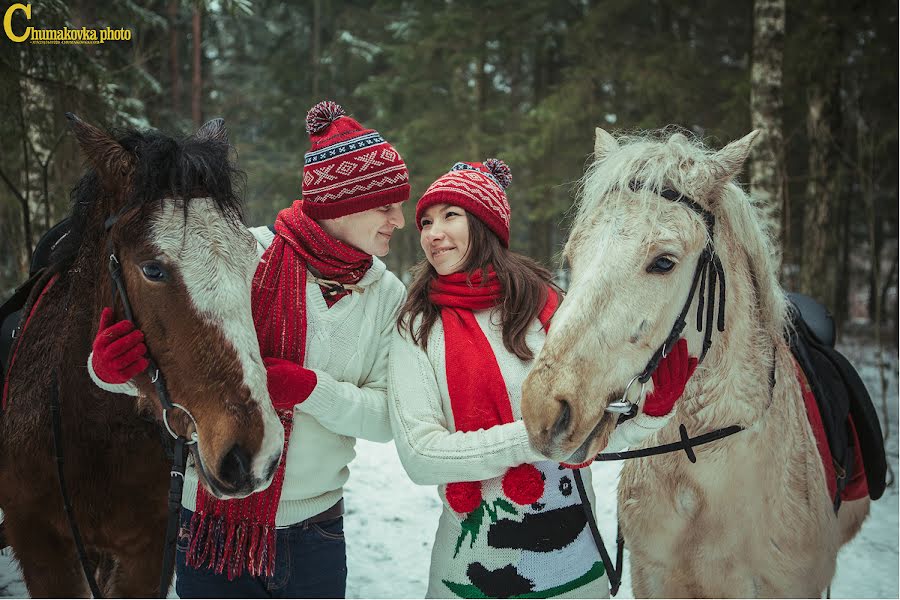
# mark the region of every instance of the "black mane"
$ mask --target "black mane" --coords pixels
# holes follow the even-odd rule
[[[135,166],[124,210],[140,209],[142,213],[160,207],[166,199],[183,200],[185,215],[191,198],[212,197],[220,211],[239,220],[243,219],[242,197],[245,174],[236,167],[231,146],[227,142],[193,137],[177,139],[156,130],[126,130],[115,133],[118,142],[135,157]],[[97,216],[93,213],[101,206],[107,206],[100,199],[109,195],[95,170],[90,168],[71,191],[72,209],[70,232],[54,252],[53,262],[67,262],[74,259],[83,241],[93,237],[88,229],[97,226]],[[102,215],[103,219],[112,215]]]

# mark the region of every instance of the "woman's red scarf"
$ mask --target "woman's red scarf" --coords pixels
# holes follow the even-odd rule
[[[468,282],[466,273],[457,273],[439,277],[431,283],[430,300],[441,308],[441,318],[444,331],[446,377],[456,431],[474,431],[513,422],[514,418],[506,384],[495,355],[472,311],[496,307],[503,297],[503,290],[494,270],[490,268],[484,283],[481,271],[476,271]],[[531,481],[534,469],[531,465],[521,465],[510,470],[504,478],[504,489],[510,498],[520,504],[529,504],[536,501],[534,487],[526,485],[525,493],[520,493],[522,479]],[[445,494],[452,508],[458,512],[469,513],[479,505],[472,500],[476,490],[480,495],[480,486],[475,481],[448,484]],[[547,299],[538,317],[546,331],[559,302],[557,292],[548,286]]]
[[[304,364],[307,328],[306,295],[307,269],[325,278],[345,284],[356,284],[372,265],[372,256],[330,237],[318,224],[303,213],[301,199],[279,213],[275,225],[275,238],[263,255],[254,276],[251,297],[253,318],[262,356],[290,360],[300,365]],[[273,575],[275,560],[275,519],[284,480],[285,463],[292,426],[293,403],[274,407],[285,429],[285,442],[280,462],[272,482],[267,489],[238,500],[218,500],[203,487],[198,488],[196,510],[190,526],[191,537],[186,563],[195,568],[208,567],[232,580],[246,571],[253,576]]]

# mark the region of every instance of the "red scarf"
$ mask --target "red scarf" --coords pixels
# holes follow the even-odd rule
[[[357,283],[372,265],[372,257],[328,235],[318,224],[303,213],[301,199],[279,213],[275,225],[275,238],[263,255],[254,276],[251,296],[253,317],[262,357],[282,358],[304,365],[307,326],[306,297],[307,269],[325,278],[345,284]],[[198,488],[196,510],[190,526],[191,537],[186,563],[195,568],[208,567],[232,580],[245,571],[254,576],[269,576],[273,574],[275,561],[275,519],[284,480],[285,463],[292,426],[293,405],[274,405],[285,430],[285,441],[280,463],[271,484],[267,489],[238,500],[218,500],[202,487]]]
[[[482,285],[482,272],[476,271],[468,283],[466,273],[456,273],[446,276],[439,276],[431,285],[430,300],[440,307],[445,340],[445,367],[451,407],[457,432],[474,431],[515,421],[503,375],[489,342],[472,311],[492,308],[502,300],[502,287],[493,269],[489,269],[486,281]],[[542,495],[543,485],[539,480],[540,474],[530,465],[520,465],[510,469],[504,477],[504,490],[511,499],[520,504],[530,504]],[[455,511],[465,513],[473,511],[480,504],[480,484],[476,482],[449,483],[445,491],[448,502]],[[554,290],[548,286],[547,299],[538,317],[546,332],[551,318],[560,300]]]

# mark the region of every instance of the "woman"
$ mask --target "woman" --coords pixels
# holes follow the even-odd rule
[[[425,260],[417,266],[391,347],[388,390],[392,426],[399,456],[412,480],[419,484],[437,484],[444,506],[434,543],[427,596],[434,597],[608,597],[608,585],[601,559],[592,539],[583,501],[574,483],[573,467],[548,461],[530,445],[520,412],[521,387],[543,342],[559,298],[548,271],[535,262],[508,249],[510,208],[504,191],[511,179],[507,165],[493,158],[482,163],[458,163],[429,187],[417,204],[416,219]],[[648,397],[639,415],[616,428],[609,446],[633,445],[666,424],[697,360],[689,358],[682,340],[654,376],[655,392]],[[582,472],[591,503],[590,470]]]

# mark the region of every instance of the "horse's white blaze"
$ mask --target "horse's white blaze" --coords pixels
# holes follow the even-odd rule
[[[240,222],[231,222],[222,215],[211,198],[190,200],[186,222],[182,203],[167,202],[154,221],[152,230],[155,244],[168,258],[177,262],[187,291],[197,312],[220,330],[236,352],[242,368],[244,381],[260,411],[264,426],[264,436],[260,450],[252,462],[252,474],[259,483],[256,489],[264,489],[272,479],[266,476],[273,459],[280,455],[284,440],[284,430],[271,403],[267,388],[266,370],[261,358],[251,311],[251,294],[252,280],[258,261],[256,242]]]

